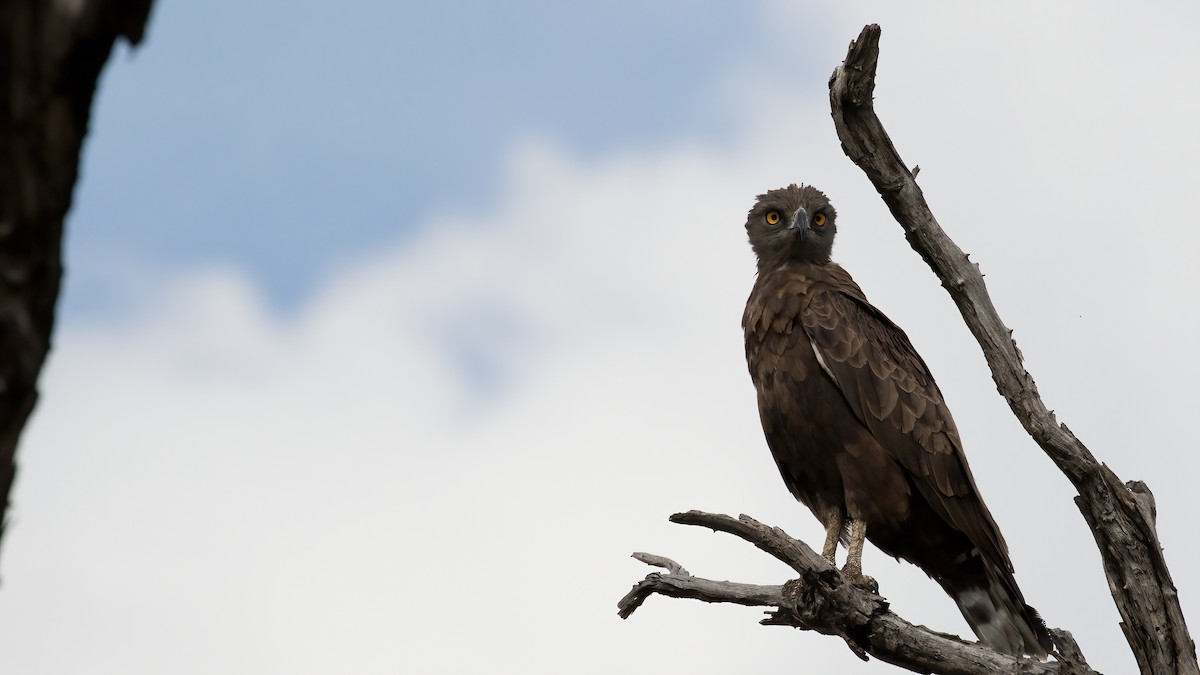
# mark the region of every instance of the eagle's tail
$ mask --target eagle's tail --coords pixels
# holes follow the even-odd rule
[[[976,550],[964,563],[958,566],[954,573],[938,581],[954,600],[978,639],[998,651],[1016,656],[1025,655],[1043,658],[1053,649],[1053,643],[1046,625],[1036,610],[1027,605],[1011,573],[982,558]]]

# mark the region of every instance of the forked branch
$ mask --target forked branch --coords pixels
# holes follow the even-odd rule
[[[1079,491],[1076,502],[1096,539],[1112,595],[1123,620],[1122,627],[1142,673],[1200,673],[1195,649],[1156,532],[1152,494],[1142,482],[1123,483],[1106,465],[1099,463],[1085,445],[1045,406],[1029,373],[1025,370],[1020,352],[991,301],[980,270],[945,233],[935,219],[912,172],[908,170],[872,108],[880,31],[878,25],[868,25],[850,46],[844,64],[835,69],[829,83],[832,117],[845,154],[863,170],[905,232],[908,240],[943,283],[981,347],[999,391],[1026,430]]]
[[[869,24],[851,44],[845,62],[834,71],[829,83],[833,121],[846,154],[864,171],[904,230],[909,241],[943,283],[982,349],[998,389],[1026,430],[1079,491],[1076,502],[1092,531],[1101,554],[1110,589],[1123,620],[1122,627],[1142,673],[1200,673],[1195,650],[1157,537],[1153,496],[1143,482],[1123,482],[1093,455],[1045,406],[1015,344],[992,303],[979,270],[939,226],[915,181],[916,170],[908,171],[873,109],[874,81],[878,60],[879,26]],[[669,559],[637,553],[634,557],[668,569],[668,574],[652,573],[620,602],[620,616],[627,617],[652,594],[777,608],[761,623],[792,626],[839,636],[863,659],[870,655],[913,671],[935,673],[1091,673],[1069,632],[1053,630],[1057,662],[1044,663],[1002,655],[982,646],[912,625],[891,612],[885,600],[845,582],[837,571],[803,543],[743,515],[740,519],[693,511],[671,517],[674,522],[710,527],[737,535],[788,564],[800,577],[781,586],[756,586],[695,578]]]
[[[1079,675],[1093,673],[1074,649],[1073,658],[1060,657],[1061,662],[1046,662],[1003,655],[979,644],[917,626],[891,612],[886,599],[847,583],[831,564],[802,542],[794,539],[778,528],[773,528],[744,515],[736,519],[726,515],[692,511],[672,515],[672,522],[706,527],[736,535],[786,563],[800,576],[782,585],[753,585],[693,577],[672,559],[635,552],[634,557],[649,564],[668,569],[668,573],[652,573],[636,585],[618,604],[619,615],[626,619],[653,593],[680,598],[776,608],[760,623],[795,627],[841,637],[852,651],[864,660],[871,656],[915,672],[966,675],[989,675],[996,672],[1037,674],[1070,673]],[[1055,632],[1056,643],[1075,646],[1068,633]]]

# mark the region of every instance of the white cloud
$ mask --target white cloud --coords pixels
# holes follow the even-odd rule
[[[792,181],[811,181],[826,190],[839,208],[841,240],[835,252],[877,303],[910,332],[952,402],[982,488],[1013,549],[1022,587],[1051,623],[1072,629],[1098,669],[1131,669],[1087,529],[1070,502],[1071,493],[1007,413],[951,304],[906,245],[871,189],[839,151],[821,90],[798,90],[776,78],[771,103],[742,112],[735,142],[716,147],[699,141],[584,160],[537,138],[514,144],[503,198],[481,211],[440,214],[415,242],[368,257],[331,279],[295,317],[272,316],[238,270],[214,269],[154,280],[141,312],[119,322],[66,326],[43,381],[44,396],[23,446],[13,525],[4,539],[3,663],[12,671],[107,672],[752,672],[794,662],[841,672],[883,672],[826,637],[755,626],[757,611],[654,598],[628,622],[617,621],[614,602],[647,570],[625,557],[635,549],[671,555],[698,575],[777,584],[787,572],[737,540],[666,524],[669,512],[692,507],[751,514],[817,543],[821,528],[784,490],[763,443],[742,363],[738,320],[754,267],[740,226],[755,194]],[[1188,120],[1199,99],[1188,83],[1198,54],[1167,40],[1172,59],[1122,45],[1165,38],[1178,18],[1100,15],[1088,29],[1068,31],[1079,14],[1037,17],[994,11],[967,33],[965,9],[934,15],[880,6],[884,36],[878,105],[904,157],[923,166],[922,184],[943,224],[979,261],[1049,403],[1124,479],[1147,478],[1158,497],[1161,531],[1186,607],[1199,592],[1188,477],[1198,466],[1182,446],[1196,363],[1184,358],[1195,335],[1196,230],[1187,223],[1199,136]],[[948,599],[917,571],[871,552],[866,564],[902,615],[939,628],[966,631]],[[719,88],[713,105],[744,100],[766,76],[746,72]],[[865,20],[848,11],[827,30],[851,37]]]

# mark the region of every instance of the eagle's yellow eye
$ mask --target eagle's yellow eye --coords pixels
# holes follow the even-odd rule
[[[779,223],[781,219],[781,217],[778,211],[772,210],[767,213],[765,217],[766,222],[771,225],[775,225]]]
[[[818,212],[813,218],[813,224],[818,227],[823,226],[826,222],[826,218],[825,214]]]

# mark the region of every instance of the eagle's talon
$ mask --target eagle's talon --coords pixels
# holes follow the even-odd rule
[[[860,574],[858,577],[849,580],[852,585],[876,595],[879,593],[879,586],[876,580],[872,577]]]
[[[874,594],[878,594],[879,586],[875,579],[862,573],[861,567],[852,567],[849,563],[842,569],[841,573],[844,580],[854,586],[870,592]]]

